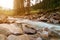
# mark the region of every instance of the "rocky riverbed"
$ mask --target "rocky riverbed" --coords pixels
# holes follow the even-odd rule
[[[21,18],[23,18],[31,20],[41,21],[44,22],[56,24],[60,24],[60,12],[50,12],[44,13],[40,12],[42,13],[39,12],[39,13],[32,15],[27,15],[23,17]]]
[[[60,40],[60,35],[53,30],[49,29],[50,26],[46,27],[48,24],[42,22],[40,23],[40,22],[35,22],[30,20],[27,20],[27,19],[21,19],[21,18],[13,18],[13,17],[8,17],[8,18],[5,17],[5,18],[2,19],[0,22],[0,40]],[[45,24],[43,27],[41,24]],[[55,26],[57,26],[55,25]],[[4,20],[5,19],[5,20]],[[2,20],[3,20],[3,21]],[[42,26],[42,27],[41,26]],[[45,27],[44,27],[45,26]],[[53,29],[53,28],[52,29]]]
[[[37,30],[36,26],[30,25],[31,24],[20,23],[16,24],[18,23],[14,23],[10,24],[0,24],[0,40],[56,40],[60,40],[59,37],[60,39],[60,36],[52,31],[50,31],[47,27],[45,28],[40,28]]]

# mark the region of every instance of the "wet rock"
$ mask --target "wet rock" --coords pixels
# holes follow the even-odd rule
[[[5,35],[1,34],[0,35],[0,40],[6,40],[7,37]]]
[[[41,16],[43,17],[40,17],[40,20],[44,20],[45,16]]]
[[[30,40],[36,40],[37,36],[35,35],[28,35]]]
[[[53,23],[55,24],[59,23],[59,20],[54,20]]]
[[[42,40],[40,33],[37,33],[33,35],[29,35],[30,40]]]
[[[24,35],[17,36],[13,35],[8,36],[7,40],[29,40],[29,39],[28,35],[24,34]]]
[[[43,39],[39,36],[35,35],[29,35],[29,39],[32,40],[41,40]]]
[[[15,24],[9,24],[12,26],[9,28],[12,33],[15,34],[23,34],[23,32],[22,28],[19,27]],[[12,29],[11,30],[11,28],[12,28]]]
[[[6,35],[11,33],[14,34],[23,34],[23,32],[21,28],[20,28],[15,24],[0,24],[0,30],[1,32],[0,33],[5,34],[6,34]]]
[[[35,40],[41,40],[43,39],[39,37]]]
[[[7,40],[22,40],[16,37],[18,36],[13,35],[9,35],[7,38]]]
[[[26,24],[24,24],[23,23],[22,28],[25,34],[26,33],[32,33],[32,34],[36,33],[36,31],[34,27],[30,25]]]
[[[22,35],[17,37],[20,38],[22,40],[30,40],[28,35],[26,34]]]
[[[49,36],[51,33],[51,31],[46,27],[44,28],[42,28],[38,30],[38,35],[41,35],[36,39],[40,39],[41,37],[41,40],[49,40]]]
[[[60,20],[60,16],[56,15],[58,16],[53,16],[53,19],[58,20]]]
[[[50,40],[60,40],[59,38],[50,38]]]
[[[10,32],[9,29],[2,27],[0,27],[0,34],[8,35],[12,33]]]
[[[49,35],[47,31],[43,31],[41,34],[42,38],[48,38]]]
[[[46,16],[41,16],[43,17],[40,17],[40,20],[44,22],[47,22],[48,19],[44,17]]]
[[[15,22],[15,18],[8,16],[7,20],[8,20],[9,23],[14,23]]]
[[[52,18],[50,18],[50,21],[55,24],[59,23],[59,20],[56,20]]]

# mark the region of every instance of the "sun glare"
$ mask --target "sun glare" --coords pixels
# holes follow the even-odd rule
[[[13,9],[13,0],[0,0],[0,7],[2,7],[4,9]]]
[[[13,9],[14,3],[13,5],[14,1],[15,0],[0,0],[0,7],[2,7],[4,9]],[[35,1],[37,0],[30,1],[33,2],[31,3],[35,4]]]

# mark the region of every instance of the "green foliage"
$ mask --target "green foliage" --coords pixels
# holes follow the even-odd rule
[[[54,9],[58,7],[60,7],[60,0],[44,0],[38,4],[35,5],[31,8],[36,9]]]

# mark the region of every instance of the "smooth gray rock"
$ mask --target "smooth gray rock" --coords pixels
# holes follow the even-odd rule
[[[11,34],[9,33],[16,34],[23,34],[23,32],[21,28],[20,28],[15,24],[0,24],[0,33],[5,34]]]
[[[27,24],[22,24],[22,28],[25,34],[26,33],[36,33],[36,29],[32,26]]]

